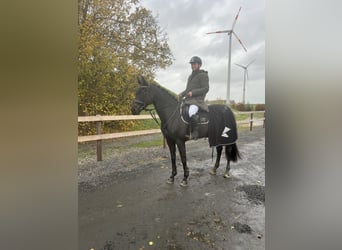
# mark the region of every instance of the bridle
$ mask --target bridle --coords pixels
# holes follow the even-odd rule
[[[133,105],[137,106],[141,108],[141,110],[146,110],[147,104],[144,102],[140,100],[136,99],[135,99],[133,103]],[[148,86],[142,86],[139,88],[148,88]]]
[[[163,126],[162,127],[158,120],[156,116],[156,113],[154,108],[150,109],[147,108],[148,105],[144,102],[140,100],[136,99],[135,99],[133,103],[134,103],[133,105],[139,106],[141,109],[142,110],[148,111],[153,119],[158,125],[163,130],[169,122],[171,119],[176,113],[179,107],[180,103],[179,101],[178,104],[176,108],[172,114],[169,117]],[[140,88],[147,88],[150,86],[143,86]]]
[[[141,109],[142,110],[148,111],[153,119],[158,125],[158,126],[162,127],[161,126],[156,116],[155,109],[147,109],[147,107],[148,105],[144,102],[140,100],[136,99],[135,99],[133,103],[134,103],[133,105],[139,106]],[[143,86],[140,88],[148,88],[148,86]]]
[[[145,102],[135,99],[134,101],[134,105],[137,104],[142,107],[142,110],[145,110],[147,106]]]

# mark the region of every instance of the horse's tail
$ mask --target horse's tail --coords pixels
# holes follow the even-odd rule
[[[229,151],[228,149],[229,159],[232,160],[230,161],[237,162],[238,159],[241,159],[241,155],[239,151],[236,143],[230,145],[231,149]]]

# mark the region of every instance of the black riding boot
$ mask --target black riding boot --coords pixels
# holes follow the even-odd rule
[[[191,139],[197,139],[199,135],[198,130],[199,116],[196,114],[191,117]]]

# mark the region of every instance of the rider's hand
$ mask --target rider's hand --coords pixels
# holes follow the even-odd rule
[[[192,97],[192,91],[189,91],[187,95],[190,97]]]

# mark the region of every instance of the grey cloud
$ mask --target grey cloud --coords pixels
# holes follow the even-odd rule
[[[164,28],[169,38],[169,44],[175,59],[173,65],[166,69],[160,70],[156,73],[157,80],[164,86],[176,92],[185,88],[186,80],[191,71],[188,62],[192,55],[197,55],[203,58],[203,68],[209,71],[210,83],[211,88],[206,98],[219,98],[225,99],[226,95],[226,91],[228,68],[228,36],[225,34],[219,34],[207,35],[204,33],[212,31],[230,29],[236,14],[240,6],[240,2],[236,2],[221,0],[210,1],[176,0],[171,1],[149,0],[145,0],[140,2],[158,16],[159,25]],[[256,59],[254,63],[249,67],[250,83],[258,82],[248,89],[253,92],[246,94],[246,98],[253,98],[248,102],[252,103],[256,101],[264,100],[265,54],[265,25],[264,21],[265,9],[265,0],[257,0],[244,3],[234,30],[247,48],[248,52],[246,54],[234,36],[232,42],[231,92],[231,99],[241,101],[241,87],[243,80],[243,70],[233,63],[248,64],[251,60]]]

